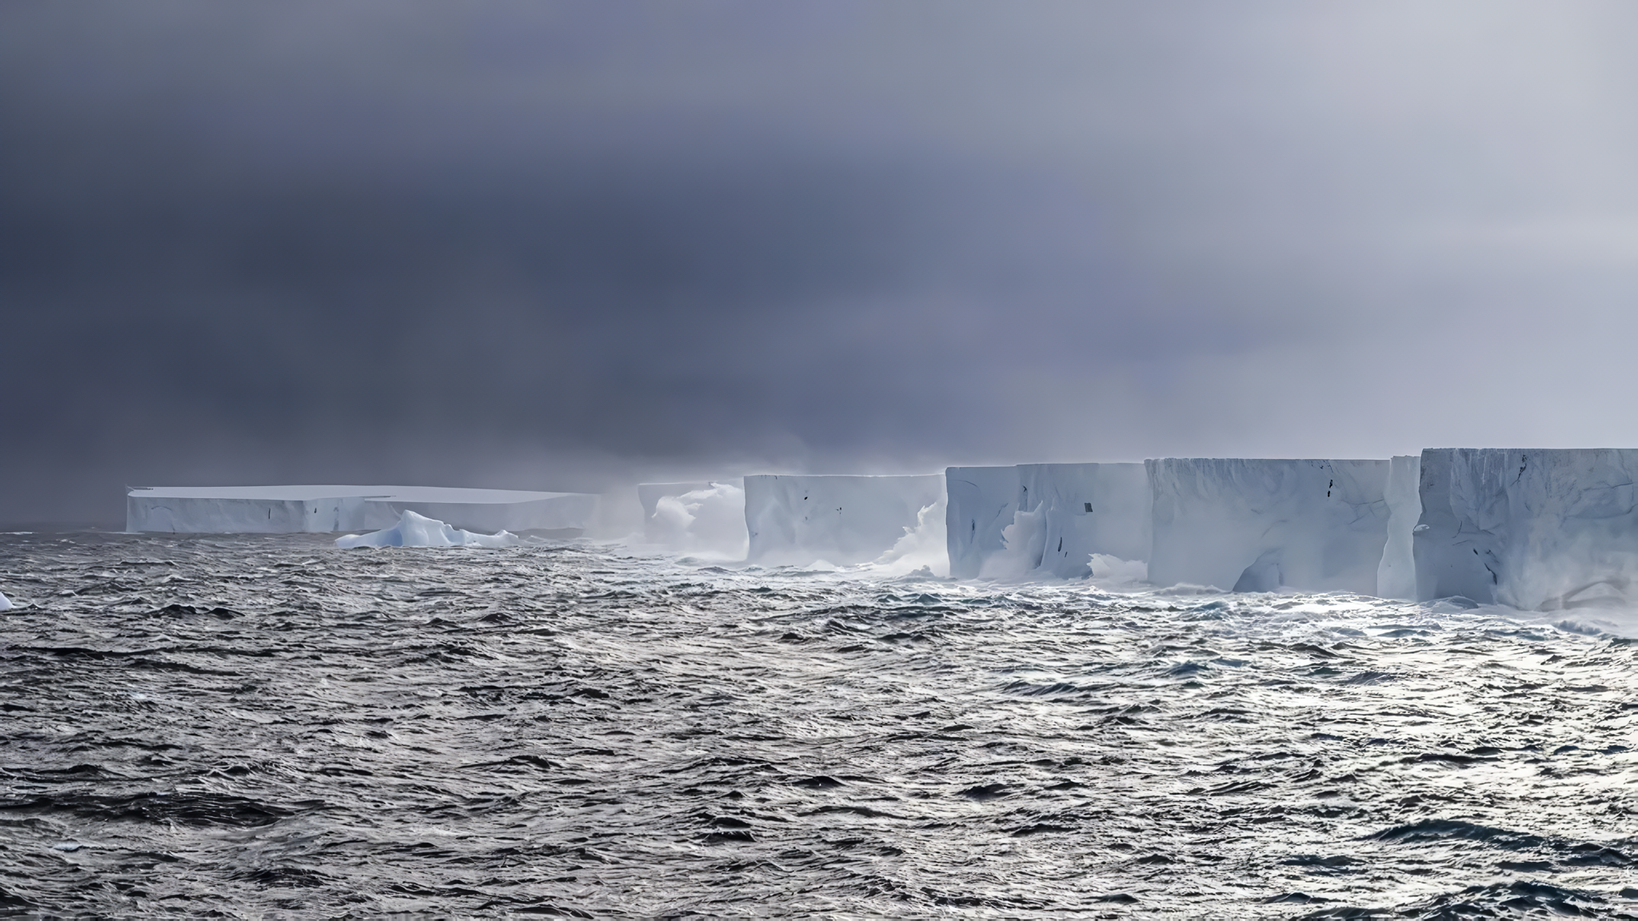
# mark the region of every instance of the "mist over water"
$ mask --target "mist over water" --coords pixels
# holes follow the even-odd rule
[[[0,614],[0,779],[0,906],[23,913],[137,916],[218,911],[319,917],[339,912],[709,917],[739,915],[1322,917],[1448,917],[1528,911],[1638,915],[1632,816],[1638,644],[1586,621],[1540,621],[1502,609],[1396,602],[1349,595],[1243,595],[1105,588],[1089,582],[1014,585],[866,572],[742,568],[637,554],[616,545],[530,543],[510,549],[338,550],[323,536],[170,538],[81,535],[4,535],[0,551],[19,564],[4,589],[17,607]]]

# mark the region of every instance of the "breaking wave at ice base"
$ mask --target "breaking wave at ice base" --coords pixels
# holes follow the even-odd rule
[[[1500,608],[1307,593],[1232,595],[1201,589],[1107,591],[1091,583],[955,582],[926,574],[721,567],[577,542],[356,554],[311,535],[203,538],[39,535],[0,537],[14,609],[0,616],[0,773],[0,904],[7,912],[134,917],[184,914],[383,915],[1066,917],[1484,917],[1534,912],[1612,916],[1635,912],[1638,643],[1596,630],[1601,611],[1526,616]]]

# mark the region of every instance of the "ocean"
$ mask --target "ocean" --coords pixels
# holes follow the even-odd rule
[[[0,616],[0,916],[479,917],[1469,918],[1548,914],[1638,918],[1638,645],[1610,611],[1535,616],[1459,602],[1420,604],[1349,595],[1230,594],[1083,583],[1004,584],[846,570],[763,569],[641,554],[619,545],[532,541],[513,549],[338,550],[320,535],[179,538],[44,533],[0,535],[0,587],[17,606]]]

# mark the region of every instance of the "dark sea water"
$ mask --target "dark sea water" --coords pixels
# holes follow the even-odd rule
[[[538,544],[510,550],[336,550],[322,537],[176,539],[42,534],[0,536],[0,587],[18,606],[0,619],[0,914],[59,916],[367,917],[393,913],[438,916],[697,917],[752,916],[1161,917],[1165,918],[1638,916],[1638,644],[1579,623],[1534,622],[1502,611],[1341,596],[1115,593],[1082,584],[1010,586],[852,573],[736,570],[588,546]]]

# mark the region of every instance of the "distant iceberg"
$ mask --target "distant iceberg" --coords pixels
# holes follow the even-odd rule
[[[392,527],[404,510],[477,531],[524,530],[552,532],[561,536],[578,536],[590,526],[599,509],[599,496],[588,494],[448,487],[385,486],[292,486],[242,487],[131,487],[127,494],[127,531],[170,533],[287,533],[342,532]]]
[[[399,523],[389,528],[361,535],[347,535],[335,540],[337,548],[348,549],[362,547],[438,547],[469,546],[491,548],[514,546],[520,541],[517,536],[505,530],[489,535],[458,529],[444,522],[406,510],[401,513]]]

